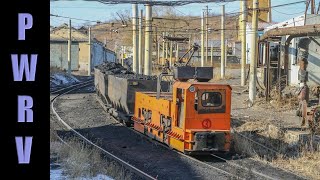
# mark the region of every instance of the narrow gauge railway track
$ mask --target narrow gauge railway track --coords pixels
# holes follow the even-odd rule
[[[62,93],[64,92],[71,89],[79,86],[84,85],[88,83],[90,84],[91,83],[95,80],[91,79],[83,82],[78,83],[65,87],[58,88],[50,92],[52,94],[56,94],[60,92],[60,94],[64,94]]]
[[[248,179],[247,175],[250,175],[251,180],[252,179],[264,179],[275,180],[280,178],[278,177],[272,177],[268,175],[258,171],[253,168],[249,168],[244,165],[229,160],[223,157],[213,154],[212,154],[204,159],[200,158],[196,158],[182,153],[177,151],[173,151],[183,156],[200,164],[204,165],[208,167],[216,170],[230,177],[237,179]],[[156,141],[149,137],[136,131],[132,128],[125,125],[126,124],[117,117],[113,117],[109,112],[107,107],[101,100],[97,95],[97,100],[104,109],[106,113],[109,113],[112,119],[117,122],[122,124],[125,127],[131,131],[149,141],[150,141],[155,144],[171,150],[170,147],[167,146],[157,141]],[[276,168],[278,169],[299,178],[300,179],[305,179],[305,178],[283,169]],[[273,152],[277,152],[276,151],[270,148],[266,147],[259,143],[245,136],[244,138],[245,138],[256,143]]]
[[[75,91],[91,85],[92,85],[93,81],[94,80],[90,80],[82,83],[76,84],[69,87],[59,89],[51,93],[53,94],[58,92],[62,92],[54,97],[51,101],[51,109],[53,113],[56,117],[60,123],[62,123],[64,127],[68,130],[72,132],[78,137],[88,143],[102,152],[108,157],[113,160],[119,163],[129,170],[142,178],[146,179],[155,180],[156,178],[139,169],[132,165],[126,162],[125,161],[106,150],[91,141],[82,135],[65,122],[59,115],[56,110],[54,106],[56,100],[60,97],[73,91]],[[59,138],[59,139],[63,140],[60,138]]]
[[[247,179],[248,177],[244,176],[251,172],[251,177],[255,179],[266,179],[275,180],[276,178],[271,177],[267,175],[250,168],[248,168],[242,165],[232,162],[217,155],[212,154],[210,157],[205,157],[211,159],[208,161],[190,156],[177,151],[173,151],[178,154],[198,163],[220,172],[230,177],[237,179]],[[123,122],[110,114],[110,117],[115,121],[120,123],[125,127],[126,127],[131,131],[149,141],[150,141],[155,144],[171,150],[170,147],[167,146],[157,141],[156,141],[149,137],[136,131],[132,128],[131,127],[127,127]],[[107,113],[108,113],[108,109],[104,103],[97,96],[97,100]],[[239,174],[239,170],[240,169],[241,169],[247,172],[245,173]],[[235,173],[235,168],[237,168],[238,169],[238,173]],[[219,166],[221,165],[221,161],[223,161],[223,167]],[[218,165],[214,164],[218,162],[219,163]]]
[[[238,164],[232,161],[230,161],[216,155],[212,155],[211,158],[216,160],[209,160],[211,161],[204,160],[200,160],[196,158],[174,151],[179,154],[191,160],[224,174],[235,179],[247,179],[248,173],[251,173],[251,178],[256,179],[277,179],[279,178],[274,178],[260,172],[258,172],[241,164]],[[54,109],[54,104],[55,100],[59,97],[69,93],[78,89],[84,88],[92,83],[93,80],[74,85],[70,87],[63,88],[58,90],[59,94],[52,99],[51,103],[51,107]],[[84,137],[79,133],[72,129],[66,122],[62,120],[58,114],[58,120],[63,124],[65,128],[71,131],[85,141],[92,145],[93,145],[92,141],[91,141]],[[135,133],[146,138],[147,139],[151,140],[150,138],[142,134],[137,132],[131,128],[127,128]],[[99,98],[97,98],[99,102],[102,106],[108,113],[107,108]],[[152,142],[162,146],[166,148],[170,148],[169,147],[153,140]],[[119,120],[114,117],[110,116],[115,121],[119,122]],[[145,179],[156,179],[151,176]],[[240,169],[244,170],[240,175],[239,172]],[[104,149],[98,146],[100,150],[105,151]],[[57,117],[57,112],[54,110],[54,113]],[[133,171],[135,169],[128,168]],[[117,158],[116,161],[120,161]],[[111,153],[111,158],[113,157]],[[245,171],[247,173],[242,173]],[[105,154],[109,155],[108,153]],[[51,92],[54,93],[56,92]]]

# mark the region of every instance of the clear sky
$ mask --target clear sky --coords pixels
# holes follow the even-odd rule
[[[107,20],[111,19],[116,16],[116,12],[127,11],[131,12],[131,4],[106,5],[98,2],[94,2],[84,1],[78,0],[80,1],[50,1],[50,13],[57,15],[70,17],[103,22]],[[225,4],[226,9],[226,13],[239,12],[240,5],[240,1],[235,1],[237,2],[213,3],[191,4],[183,6],[176,6],[177,13],[182,15],[187,14],[200,16],[203,8],[204,9],[207,4],[211,10],[210,12],[214,12],[216,14],[220,14],[221,9],[220,6]],[[272,8],[272,17],[273,21],[277,22],[281,22],[291,18],[293,18],[303,14],[305,7],[305,3],[300,3],[298,4],[281,7]],[[69,19],[54,17],[50,17],[50,25],[57,26],[63,23],[67,23]],[[272,0],[271,2],[272,6],[294,2],[300,1],[302,0]],[[80,26],[87,22],[78,20],[72,20],[74,26]],[[139,9],[144,8],[143,5],[139,5]],[[316,0],[316,4],[318,4],[320,0]]]

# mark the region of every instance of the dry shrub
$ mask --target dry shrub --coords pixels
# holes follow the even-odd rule
[[[215,82],[216,81],[225,80],[234,79],[234,77],[230,74],[225,74],[225,78],[223,79],[222,79],[220,74],[216,73],[211,81]]]
[[[281,97],[276,89],[272,89],[270,93],[270,96],[272,100],[270,101],[271,105],[282,110],[292,110],[297,108],[299,103],[297,97],[292,95],[288,95],[285,97]]]
[[[260,122],[248,122],[237,128],[237,132],[233,134],[233,145],[235,152],[241,155],[246,155],[252,157],[257,160],[265,162],[271,162],[275,166],[281,168],[286,169],[296,174],[304,176],[311,179],[316,179],[320,180],[320,151],[314,150],[312,149],[319,149],[320,147],[316,148],[315,146],[311,147],[310,143],[306,142],[306,144],[297,144],[293,146],[284,142],[283,139],[284,134],[281,130],[273,132],[272,130],[270,133],[270,128],[266,128],[265,124]],[[261,144],[280,153],[273,152],[257,144],[252,142],[242,136],[250,137],[249,138]]]
[[[50,144],[55,145],[53,149],[51,149],[51,153],[57,154],[58,158],[58,163],[60,163],[64,173],[70,178],[96,177],[99,174],[104,174],[112,177],[115,179],[131,179],[133,175],[125,170],[122,166],[115,162],[108,159],[103,155],[99,149],[90,146],[75,138],[72,138],[66,141],[67,144],[62,143],[55,141]],[[54,144],[60,144],[58,146]]]
[[[287,158],[289,159],[283,158],[277,158],[271,162],[279,167],[284,168],[297,173],[298,174],[302,174],[309,177],[311,179],[320,180],[320,153],[319,151],[313,152],[311,152],[307,150],[302,150],[299,157],[295,158]]]

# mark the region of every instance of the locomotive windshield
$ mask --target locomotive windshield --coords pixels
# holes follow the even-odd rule
[[[198,102],[196,107],[195,105],[196,112],[197,110],[199,114],[212,113],[225,113],[226,109],[226,94],[225,90],[221,89],[217,89],[213,90],[200,90],[197,92],[199,101]]]
[[[222,96],[220,92],[206,92],[202,94],[202,106],[205,107],[216,107],[221,106],[222,102]]]

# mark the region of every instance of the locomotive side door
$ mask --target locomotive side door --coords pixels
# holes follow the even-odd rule
[[[185,116],[185,90],[180,88],[177,88],[176,107],[177,106],[176,122],[175,126],[181,128],[183,128]]]

